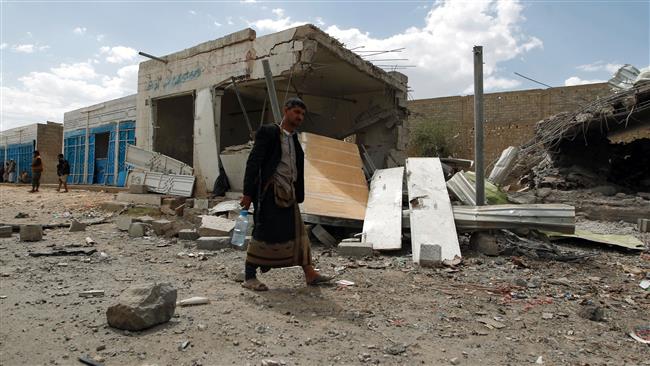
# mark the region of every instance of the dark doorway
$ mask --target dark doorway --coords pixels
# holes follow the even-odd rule
[[[107,133],[101,133],[95,134],[95,144],[94,148],[95,160],[95,167],[94,172],[93,183],[100,184],[105,184],[105,176],[107,167],[108,159],[108,153],[110,133],[106,132]]]
[[[153,147],[155,151],[181,161],[191,166],[193,165],[193,140],[194,118],[194,95],[185,95],[155,100],[154,102],[154,113],[155,119]]]

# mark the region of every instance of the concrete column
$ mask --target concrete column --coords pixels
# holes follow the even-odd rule
[[[120,138],[119,131],[119,125],[120,125],[119,121],[115,123],[115,132],[114,153],[114,170],[113,185],[115,186],[117,185],[118,177],[118,171],[119,163],[118,159],[119,155],[119,142]]]
[[[87,114],[87,121],[85,131],[85,141],[84,162],[84,171],[83,169],[84,178],[83,180],[84,184],[88,184],[88,172],[89,164],[88,160],[89,156],[89,119],[90,111],[88,111]]]
[[[218,161],[217,137],[215,125],[215,118],[213,97],[211,88],[206,88],[198,91],[195,98],[194,134],[193,161],[194,174],[197,180],[196,185],[196,193],[199,197],[205,195],[209,189],[211,190],[219,172]]]

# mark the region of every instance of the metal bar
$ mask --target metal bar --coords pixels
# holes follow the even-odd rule
[[[155,60],[159,61],[166,64],[168,63],[168,61],[164,59],[148,54],[144,52],[138,52],[139,55]]]
[[[254,132],[250,121],[247,113],[237,86],[236,79],[234,76],[231,78],[232,82],[233,88],[235,92],[238,102],[243,113],[244,118],[246,123],[249,130],[249,135],[252,140],[254,136]]]
[[[116,122],[115,129],[114,148],[113,181],[113,186],[117,186],[118,173],[119,165],[119,145],[120,143],[119,122]]]
[[[474,56],[474,111],[475,133],[475,161],[476,183],[476,204],[481,207],[485,202],[484,179],[483,128],[483,46],[474,46],[473,50]]]
[[[276,123],[281,123],[282,118],[276,92],[274,83],[268,59],[264,59],[266,60],[262,60],[266,83],[270,101],[273,114]]]

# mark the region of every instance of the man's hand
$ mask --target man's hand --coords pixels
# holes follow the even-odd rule
[[[252,200],[253,199],[249,196],[245,195],[241,197],[240,204],[243,209],[244,209],[248,210],[250,207]]]

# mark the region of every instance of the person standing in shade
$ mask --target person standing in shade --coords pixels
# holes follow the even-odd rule
[[[62,184],[64,188],[64,192],[68,192],[67,182],[68,176],[70,173],[70,167],[68,161],[64,159],[64,155],[59,153],[58,158],[57,170],[58,180],[58,185],[57,192],[61,192],[60,191]]]
[[[44,168],[43,163],[38,150],[34,150],[34,157],[31,165],[32,173],[32,189],[29,193],[39,192],[41,174],[42,174]]]
[[[306,110],[306,104],[300,98],[289,98],[283,108],[284,115],[280,125],[272,124],[264,125],[257,131],[254,144],[246,165],[243,196],[240,203],[246,211],[254,201],[254,217],[253,240],[249,243],[245,264],[245,280],[242,286],[255,291],[265,291],[269,288],[257,279],[257,268],[263,273],[273,268],[301,266],[304,272],[307,285],[316,285],[331,281],[330,277],[319,274],[312,265],[310,242],[301,217],[298,204],[304,201],[304,155],[296,131],[303,121]]]
[[[9,160],[9,161],[7,165],[6,172],[8,176],[7,178],[8,180],[7,181],[11,183],[15,183],[16,181],[16,165],[15,161],[13,159]]]

